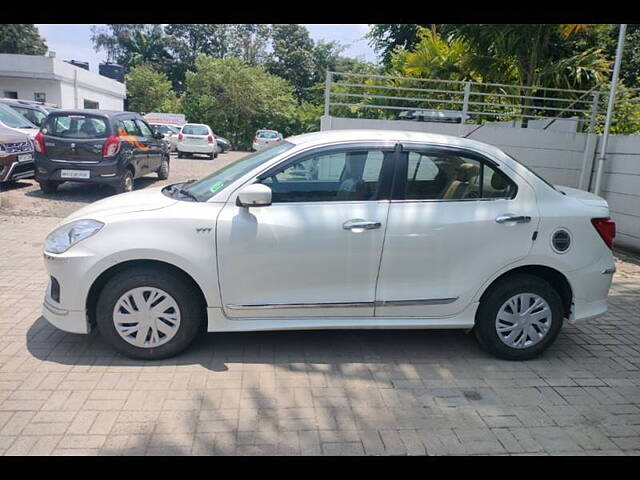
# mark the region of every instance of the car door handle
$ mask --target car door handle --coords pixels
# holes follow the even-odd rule
[[[347,221],[343,224],[343,228],[347,230],[352,230],[359,229],[368,230],[377,229],[381,227],[381,223],[379,222],[370,221],[357,219]]]
[[[521,216],[510,214],[505,214],[498,216],[495,220],[496,222],[501,224],[506,223],[528,223],[532,220],[530,216]]]

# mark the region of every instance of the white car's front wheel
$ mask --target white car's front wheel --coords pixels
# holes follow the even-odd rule
[[[176,355],[186,349],[196,337],[203,318],[203,310],[200,299],[191,286],[183,279],[158,268],[148,267],[140,267],[119,272],[107,282],[101,292],[96,307],[96,322],[101,335],[118,351],[128,357],[139,359],[161,359]]]
[[[536,357],[552,344],[560,332],[563,321],[563,309],[561,297],[550,284],[541,278],[531,275],[520,274],[505,278],[492,287],[482,298],[476,317],[474,331],[479,342],[484,349],[500,358],[511,360],[524,360]]]

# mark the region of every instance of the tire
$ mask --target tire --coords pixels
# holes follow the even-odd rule
[[[216,158],[217,154],[212,154],[214,153],[208,155],[209,160],[214,160],[212,159]]]
[[[115,187],[116,193],[125,193],[129,192],[133,190],[133,174],[131,170],[127,169],[120,179],[118,183]]]
[[[130,358],[148,360],[157,360],[172,357],[184,351],[195,339],[201,328],[205,311],[200,299],[190,284],[180,276],[169,271],[153,267],[137,267],[120,272],[111,278],[102,289],[96,305],[96,321],[98,330],[102,336],[116,351]],[[160,306],[162,314],[167,321],[155,319],[153,325],[162,325],[166,334],[162,337],[162,330],[156,327],[157,337],[153,337],[153,329],[148,326],[143,330],[135,330],[128,335],[119,333],[114,320],[116,307],[120,305],[119,313],[126,316],[126,305],[133,310],[135,302],[125,300],[135,295],[138,299],[151,300],[152,306],[156,297],[155,306]],[[145,341],[145,346],[134,345],[138,336],[138,332],[145,332],[139,341]],[[134,328],[136,323],[132,318]],[[147,291],[150,295],[145,298]]]
[[[162,161],[160,168],[157,170],[158,178],[161,180],[165,180],[169,178],[170,167],[168,158],[164,158]]]
[[[41,191],[46,194],[52,194],[56,192],[58,187],[63,182],[53,181],[49,181],[41,180],[43,181],[38,181]]]
[[[477,312],[474,333],[482,348],[497,357],[508,360],[527,360],[537,357],[555,341],[562,327],[564,314],[561,297],[548,282],[536,276],[524,274],[518,274],[502,279],[483,295]],[[511,317],[525,322],[532,317],[536,319],[535,324],[525,323],[527,329],[521,330],[515,322],[510,322]],[[518,312],[528,311],[535,303],[540,303],[539,307],[534,307],[532,316],[519,317]],[[498,324],[503,331],[498,333]],[[497,320],[500,314],[501,320]]]
[[[182,159],[183,157],[183,153],[179,151],[177,153],[177,158]]]

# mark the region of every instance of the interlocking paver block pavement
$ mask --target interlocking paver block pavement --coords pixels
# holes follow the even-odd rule
[[[640,258],[617,252],[616,267],[607,316],[575,325],[565,325],[556,343],[540,358],[526,362],[503,362],[482,352],[472,337],[459,331],[332,331],[207,334],[179,358],[153,362],[132,361],[117,354],[96,335],[73,335],[58,331],[40,316],[41,302],[47,279],[41,255],[41,241],[60,219],[88,202],[106,196],[109,192],[84,185],[63,185],[60,195],[42,195],[34,182],[24,181],[4,193],[0,214],[0,414],[0,455],[475,455],[498,454],[523,455],[639,455],[640,449]],[[230,152],[213,161],[174,160],[171,181],[199,177],[239,156]],[[151,177],[137,183],[141,188],[155,182]]]

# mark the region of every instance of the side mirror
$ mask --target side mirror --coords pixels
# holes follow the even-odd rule
[[[155,132],[153,135],[154,138],[160,140],[164,138],[164,136],[163,134],[159,132]]]
[[[257,183],[251,185],[245,186],[238,194],[236,202],[236,205],[242,207],[250,207],[267,206],[271,205],[272,197],[272,191],[268,186]]]

